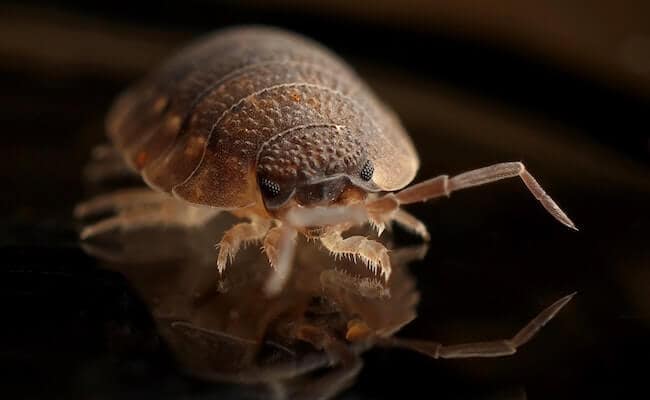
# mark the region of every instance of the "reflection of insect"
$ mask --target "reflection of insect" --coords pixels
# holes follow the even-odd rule
[[[512,354],[528,341],[567,304],[572,295],[562,298],[547,308],[510,339],[448,345],[427,340],[399,337],[402,327],[414,320],[419,297],[415,282],[405,265],[425,254],[426,246],[394,249],[389,256],[396,267],[388,283],[381,282],[362,263],[349,260],[334,260],[323,250],[307,245],[296,247],[295,268],[279,295],[259,302],[259,294],[271,274],[268,268],[262,268],[267,262],[265,256],[254,250],[244,252],[222,276],[218,290],[213,289],[214,251],[209,244],[228,225],[227,221],[213,220],[198,233],[182,229],[152,229],[129,233],[106,245],[124,248],[119,258],[104,266],[123,273],[149,308],[160,334],[182,367],[190,374],[211,381],[253,384],[236,388],[237,393],[254,389],[257,398],[330,399],[352,383],[362,368],[362,353],[375,347],[396,347],[416,351],[434,358],[498,357]],[[86,243],[86,249],[101,257],[105,252],[101,247]]]
[[[245,242],[261,241],[270,262],[280,272],[268,288],[276,292],[289,271],[297,232],[316,238],[333,254],[358,257],[387,279],[392,271],[385,246],[363,236],[342,237],[342,233],[358,223],[370,222],[381,231],[386,224],[396,222],[426,239],[428,234],[424,224],[402,209],[401,205],[447,196],[454,191],[519,175],[533,194],[554,217],[567,226],[575,228],[571,221],[519,162],[497,164],[451,177],[439,176],[395,193],[377,194],[399,190],[414,179],[419,163],[414,146],[397,118],[341,60],[317,44],[297,35],[269,28],[235,28],[215,34],[189,47],[118,99],[108,118],[107,128],[110,138],[129,165],[140,173],[149,186],[157,191],[203,208],[162,207],[157,211],[150,206],[165,197],[150,192],[132,191],[92,200],[76,209],[80,216],[105,208],[117,208],[122,214],[86,228],[81,237],[89,237],[114,227],[129,228],[158,223],[201,225],[219,210],[228,210],[251,221],[238,224],[225,233],[219,245],[218,267],[221,272]]]

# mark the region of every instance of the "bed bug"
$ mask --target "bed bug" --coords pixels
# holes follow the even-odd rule
[[[218,32],[196,41],[119,97],[108,115],[106,127],[109,138],[128,165],[155,191],[124,191],[90,201],[76,208],[81,217],[110,207],[119,210],[118,215],[85,228],[82,239],[115,228],[128,229],[150,224],[201,225],[223,209],[249,221],[234,225],[220,240],[217,267],[221,273],[246,242],[260,242],[277,275],[269,285],[269,291],[278,291],[289,272],[297,233],[316,239],[335,256],[358,257],[387,280],[392,272],[387,250],[382,244],[365,236],[342,236],[352,226],[369,222],[381,232],[386,224],[396,223],[426,239],[430,238],[424,224],[400,206],[445,196],[462,189],[518,176],[546,210],[564,225],[575,229],[575,225],[519,162],[500,163],[453,176],[442,175],[403,189],[414,179],[420,163],[412,141],[394,112],[381,102],[349,66],[324,47],[300,35],[269,27],[235,27]],[[170,196],[188,206],[169,205]],[[166,207],[151,206],[165,203]]]

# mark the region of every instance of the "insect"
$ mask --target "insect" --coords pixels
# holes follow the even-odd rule
[[[428,240],[427,227],[400,206],[450,195],[455,191],[517,176],[550,214],[567,227],[576,227],[520,162],[501,163],[450,177],[445,174],[405,188],[414,178],[420,163],[411,139],[396,116],[341,59],[317,43],[299,35],[268,27],[236,27],[217,32],[187,47],[118,98],[107,118],[107,134],[130,168],[139,173],[152,190],[124,191],[92,200],[76,208],[80,217],[108,208],[118,209],[118,215],[84,228],[82,239],[116,228],[128,229],[155,224],[201,225],[223,210],[249,221],[235,224],[220,240],[217,267],[221,273],[245,243],[261,241],[265,254],[277,273],[268,286],[269,292],[278,291],[289,272],[297,233],[317,240],[334,255],[363,259],[370,269],[388,279],[392,271],[387,249],[377,241],[361,236],[342,236],[351,227],[370,222],[380,233],[387,224],[396,223]],[[170,197],[182,201],[176,205],[169,202]]]

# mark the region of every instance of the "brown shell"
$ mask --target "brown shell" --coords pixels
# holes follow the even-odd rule
[[[374,165],[373,183],[382,190],[391,191],[405,186],[413,179],[419,164],[417,155],[410,139],[393,112],[386,108],[346,64],[322,46],[299,35],[267,27],[244,27],[224,30],[213,34],[191,45],[117,99],[107,119],[108,135],[131,166],[141,172],[146,182],[155,189],[172,193],[188,202],[230,209],[249,205],[257,200],[256,164],[262,146],[280,138],[282,133],[326,126],[341,127],[355,136],[354,143],[341,143],[338,139],[328,141],[350,154],[352,145],[362,148]]]

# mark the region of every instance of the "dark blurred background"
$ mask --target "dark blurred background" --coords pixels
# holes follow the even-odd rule
[[[418,319],[401,331],[402,336],[452,343],[509,336],[546,304],[576,289],[580,294],[537,338],[514,356],[506,359],[437,361],[397,350],[375,350],[365,355],[366,365],[356,385],[342,395],[346,398],[438,397],[443,398],[511,398],[525,393],[531,398],[572,398],[606,394],[628,396],[634,388],[645,389],[650,337],[650,259],[648,206],[650,198],[650,3],[643,1],[498,2],[442,1],[362,2],[332,1],[294,2],[284,1],[116,1],[36,1],[4,2],[0,7],[0,112],[2,158],[0,310],[3,314],[0,336],[0,389],[10,398],[209,398],[213,385],[188,378],[179,371],[166,347],[158,340],[146,308],[122,275],[104,270],[79,248],[71,208],[86,195],[80,174],[92,147],[104,140],[103,117],[115,95],[193,37],[226,26],[245,23],[276,25],[309,35],[341,54],[401,117],[419,149],[422,161],[418,181],[442,173],[456,173],[499,161],[522,160],[582,230],[573,233],[552,221],[517,181],[509,181],[455,194],[451,199],[409,208],[427,223],[433,238],[427,258],[410,266],[422,295]],[[415,244],[414,238],[398,230],[397,241]]]

